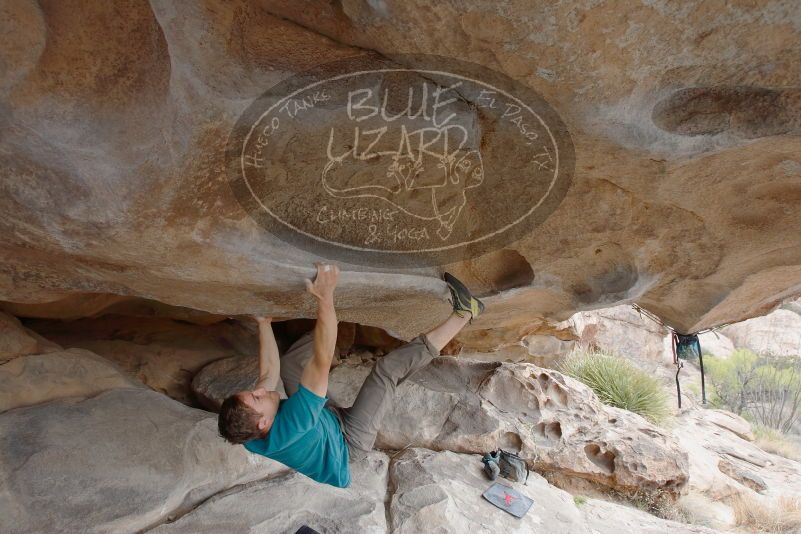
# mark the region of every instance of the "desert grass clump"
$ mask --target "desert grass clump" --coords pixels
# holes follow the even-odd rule
[[[665,391],[658,381],[620,357],[598,351],[574,351],[560,364],[560,371],[588,385],[605,404],[634,412],[657,424],[664,422],[669,414]]]
[[[801,446],[791,441],[777,430],[757,425],[752,426],[756,440],[755,444],[764,451],[784,457],[788,459],[801,462]]]
[[[606,488],[602,490],[593,491],[592,498],[609,502],[623,506],[627,506],[666,520],[681,523],[696,525],[701,525],[700,520],[693,511],[691,506],[687,506],[686,496],[679,499],[676,493],[660,488],[638,489],[634,491]],[[576,495],[574,499],[575,506],[580,507],[588,502],[584,496]],[[675,532],[672,530],[666,526],[666,532]],[[544,477],[552,483],[548,476]]]
[[[743,496],[737,496],[732,500],[731,505],[734,513],[737,526],[744,528],[751,532],[771,534],[796,534],[801,531],[801,499],[789,497],[780,497],[774,506],[764,504],[751,497]]]
[[[631,494],[620,494],[623,498],[622,502],[626,502],[631,505],[640,510],[666,520],[689,524],[695,524],[696,520],[692,512],[685,507],[681,502],[677,501],[676,496],[672,493],[661,490],[657,490],[645,491],[639,490]]]

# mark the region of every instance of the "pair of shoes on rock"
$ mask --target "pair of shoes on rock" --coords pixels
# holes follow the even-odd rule
[[[470,323],[484,311],[485,306],[479,299],[475,298],[466,286],[454,276],[446,272],[443,277],[451,293],[453,310],[459,317],[464,317],[466,313],[470,313]]]
[[[490,480],[495,481],[500,472],[500,468],[499,465],[500,455],[499,451],[494,451],[487,453],[483,456],[482,461],[484,464],[484,472],[486,473]]]

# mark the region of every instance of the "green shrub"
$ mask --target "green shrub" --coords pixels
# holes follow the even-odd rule
[[[801,414],[801,359],[794,357],[778,357],[767,354],[758,355],[748,349],[737,349],[727,359],[709,358],[706,364],[707,373],[712,387],[711,401],[713,405],[730,410],[759,425],[787,433],[791,430]]]
[[[587,500],[586,496],[578,495],[573,496],[574,502],[577,507],[581,507],[582,505],[586,504]]]
[[[658,381],[621,358],[601,352],[576,351],[566,358],[560,366],[560,371],[588,385],[605,404],[632,411],[655,423],[663,422],[669,414],[665,392]]]
[[[748,400],[747,391],[750,383],[755,381],[758,356],[750,350],[744,349],[737,349],[727,358],[719,358],[710,356],[705,362],[705,370],[712,385],[712,391],[709,399],[713,406],[730,410],[740,415],[744,415]]]

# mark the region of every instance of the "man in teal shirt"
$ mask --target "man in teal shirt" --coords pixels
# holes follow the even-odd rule
[[[331,404],[327,394],[329,372],[335,349],[337,325],[333,296],[340,270],[334,265],[318,264],[315,280],[306,280],[306,289],[319,301],[316,328],[302,337],[280,358],[269,318],[258,317],[260,341],[260,376],[253,390],[239,392],[225,399],[221,408],[218,423],[220,434],[231,443],[242,444],[251,452],[274,459],[317,481],[339,487],[349,487],[350,481],[349,462],[363,459],[373,447],[383,416],[393,400],[396,386],[430,362],[451,339],[469,322],[483,311],[484,305],[456,278],[445,272],[445,280],[452,296],[453,312],[447,320],[435,328],[379,359],[362,386],[353,405],[348,408],[341,408]],[[280,376],[289,399],[281,399],[276,389]]]

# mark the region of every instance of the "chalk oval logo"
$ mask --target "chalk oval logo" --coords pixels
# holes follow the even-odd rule
[[[240,204],[261,226],[289,243],[330,259],[372,266],[413,267],[439,265],[475,257],[500,248],[529,234],[556,209],[570,186],[574,165],[574,149],[567,129],[553,109],[535,91],[499,73],[473,63],[432,55],[398,55],[389,57],[368,55],[327,63],[286,79],[263,94],[240,117],[229,140],[226,160],[233,190]]]

